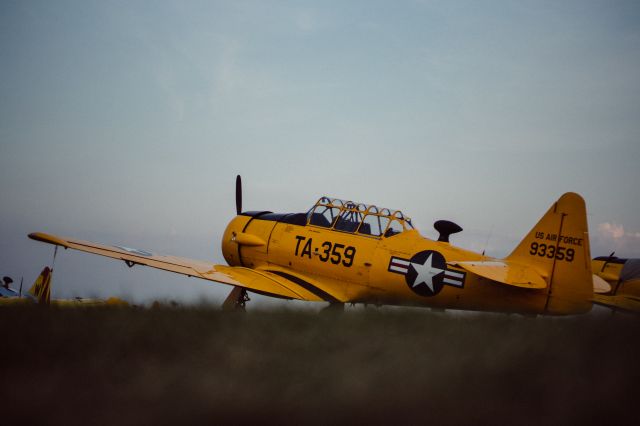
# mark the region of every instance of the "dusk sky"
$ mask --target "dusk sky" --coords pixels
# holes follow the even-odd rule
[[[219,238],[234,213],[234,178],[243,175],[245,210],[305,211],[323,194],[403,210],[428,238],[437,236],[431,225],[437,219],[453,220],[465,229],[452,243],[497,257],[505,257],[556,199],[567,190],[581,193],[587,203],[592,255],[640,256],[640,7],[637,1],[274,1],[1,1],[0,11],[0,274],[24,279],[27,288],[52,257],[53,247],[26,239],[28,233],[38,231],[223,263]],[[139,303],[157,298],[222,300],[231,288],[143,267],[126,268],[125,263],[73,251],[58,252],[53,283],[55,297],[120,296]]]

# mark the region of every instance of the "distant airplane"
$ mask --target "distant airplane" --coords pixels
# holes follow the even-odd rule
[[[5,293],[6,288],[0,287],[0,305],[21,304],[31,304],[35,303],[46,306],[67,307],[79,307],[102,306],[108,305],[111,306],[128,306],[128,303],[118,298],[112,297],[106,300],[96,299],[77,298],[71,299],[51,299],[51,285],[52,271],[47,265],[37,278],[31,288],[27,291],[28,297],[23,297],[13,290],[9,289],[11,293]]]
[[[592,267],[594,274],[607,283],[609,287],[609,291],[594,296],[596,303],[611,308],[640,313],[640,259],[633,259],[619,258],[614,256],[615,252],[610,255],[605,257],[595,257],[592,262]]]
[[[28,294],[36,298],[39,304],[49,305],[51,300],[50,296],[51,290],[51,286],[52,270],[47,266],[43,268],[43,269],[40,275],[36,279],[32,287],[29,289]]]
[[[4,276],[2,280],[2,285],[0,285],[0,304],[6,304],[14,301],[20,298],[20,293],[11,288],[10,284],[14,282],[9,276]]]
[[[440,234],[437,242],[421,236],[401,211],[322,196],[307,213],[277,214],[267,211],[242,211],[241,179],[236,179],[236,217],[228,224],[222,239],[222,252],[228,265],[161,255],[125,246],[112,246],[42,233],[33,233],[28,236],[33,240],[122,260],[129,266],[144,265],[188,276],[230,285],[234,288],[223,306],[243,308],[250,292],[280,298],[324,302],[340,309],[345,303],[356,303],[424,306],[436,308],[561,315],[589,312],[594,298],[594,283],[592,275],[585,202],[577,193],[566,193],[555,202],[509,256],[501,260],[450,245],[449,236],[463,229],[450,221],[438,221],[434,225]]]
[[[40,303],[47,304],[50,292],[49,288],[50,282],[50,276],[49,269],[47,266],[36,280],[31,288],[27,292],[28,296],[22,296],[22,282],[20,288],[20,292],[17,292],[7,286],[13,281],[8,277],[4,277],[5,286],[0,287],[0,306],[5,305],[27,304]],[[48,272],[45,274],[45,269]]]

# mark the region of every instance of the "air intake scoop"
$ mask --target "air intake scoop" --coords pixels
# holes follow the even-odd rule
[[[464,229],[460,227],[460,226],[453,222],[446,220],[439,220],[434,223],[434,228],[439,232],[439,236],[437,241],[444,242],[449,242],[449,235],[460,232]]]

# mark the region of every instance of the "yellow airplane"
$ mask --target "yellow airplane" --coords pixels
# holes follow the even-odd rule
[[[566,193],[556,201],[512,252],[504,259],[493,258],[451,245],[448,236],[463,229],[450,221],[439,221],[434,225],[440,234],[437,242],[420,235],[406,215],[399,211],[322,196],[307,213],[277,214],[266,211],[242,211],[241,179],[236,179],[236,216],[229,222],[222,239],[222,252],[228,265],[161,255],[124,246],[112,246],[42,233],[33,233],[28,236],[34,240],[122,260],[129,266],[144,265],[202,279],[235,286],[223,306],[243,308],[248,299],[247,291],[272,297],[331,303],[331,307],[341,308],[346,303],[353,303],[425,306],[434,308],[558,315],[584,313],[591,309],[594,294],[585,202],[577,193]]]
[[[592,260],[592,268],[594,275],[598,277],[609,286],[609,290],[600,294],[594,295],[595,303],[611,308],[640,313],[640,259],[629,259],[614,257],[615,252],[610,255],[605,257],[597,257]]]
[[[22,291],[19,293],[9,289],[12,292],[1,292],[0,305],[32,304],[36,303],[46,305],[50,304],[50,292],[51,270],[49,267],[45,267],[32,286],[27,292],[27,296],[26,297],[22,295]],[[5,284],[5,291],[8,287]]]
[[[105,300],[97,299],[88,299],[79,297],[72,299],[51,299],[51,282],[53,270],[47,266],[42,271],[35,281],[31,288],[27,291],[28,297],[19,296],[14,290],[12,295],[5,295],[0,291],[0,305],[32,304],[36,303],[39,305],[61,307],[80,307],[103,306],[128,306],[128,303],[116,297],[112,297]]]

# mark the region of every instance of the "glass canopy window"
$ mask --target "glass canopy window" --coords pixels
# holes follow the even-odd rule
[[[410,219],[398,210],[393,211],[386,208],[379,208],[375,206],[332,198],[321,197],[307,214],[307,223],[311,225],[333,229],[337,231],[346,232],[375,237],[390,237],[414,228]]]

